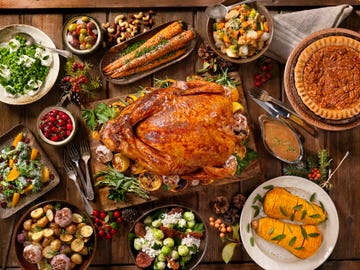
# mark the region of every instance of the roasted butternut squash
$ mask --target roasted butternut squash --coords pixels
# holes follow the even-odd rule
[[[252,221],[251,226],[259,236],[264,239],[270,242],[278,245],[284,248],[290,252],[298,258],[305,259],[315,254],[320,247],[323,239],[322,235],[319,229],[314,225],[301,225],[284,222],[279,220],[267,217]]]
[[[314,225],[319,224],[323,222],[327,219],[327,214],[325,210],[318,205],[294,195],[284,188],[280,187],[275,187],[268,191],[265,195],[263,203],[264,213],[269,217],[277,219],[282,219],[301,222],[304,224],[310,224]]]

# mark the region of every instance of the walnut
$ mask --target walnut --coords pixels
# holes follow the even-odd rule
[[[214,202],[213,201],[213,206],[215,209],[216,214],[223,214],[227,212],[230,206],[230,205],[226,197],[222,196],[218,196]]]

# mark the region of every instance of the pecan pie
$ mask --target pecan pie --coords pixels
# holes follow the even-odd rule
[[[314,113],[325,119],[340,120],[353,117],[360,112],[360,42],[354,39],[343,36],[329,36],[320,39],[312,43],[303,50],[299,56],[294,70],[295,84],[298,94],[305,105]]]

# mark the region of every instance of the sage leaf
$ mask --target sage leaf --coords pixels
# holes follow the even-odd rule
[[[252,204],[254,204],[258,201],[262,202],[262,198],[263,199],[260,194],[257,194],[254,198]]]
[[[248,222],[246,230],[248,234],[250,232],[251,224],[249,223]]]
[[[304,226],[300,225],[301,231],[302,234],[305,239],[307,239],[308,236],[306,230],[302,227]]]
[[[270,235],[274,232],[274,227],[271,227],[268,232],[269,236]]]
[[[319,202],[323,213],[325,213],[325,208],[322,202],[320,200]]]
[[[313,214],[315,215],[311,215],[308,217],[312,218],[317,219],[315,218],[320,218],[321,217],[320,214]]]
[[[270,190],[274,188],[274,186],[273,185],[269,185],[264,187],[263,188],[263,189]]]
[[[301,209],[303,205],[301,204],[294,206],[293,209],[295,211],[297,211]]]
[[[287,236],[285,234],[281,234],[276,236],[270,239],[273,241],[278,241],[283,239]]]
[[[306,217],[307,213],[307,210],[306,209],[302,211],[301,220],[302,220]]]
[[[305,248],[302,246],[294,248],[297,250],[303,250]]]
[[[310,200],[309,198],[310,202],[313,202],[314,201],[316,196],[316,192],[315,192],[310,196]]]
[[[296,237],[295,235],[294,237],[292,237],[288,244],[289,246],[293,246],[297,238]]]
[[[257,217],[259,215],[260,209],[257,205],[252,205],[252,208],[255,210],[253,218],[254,216],[254,218]]]
[[[223,260],[226,264],[230,262],[233,256],[235,248],[237,244],[238,243],[227,243],[229,244],[225,245],[222,251],[222,258]]]
[[[288,215],[284,208],[280,206],[280,210],[283,216],[284,215],[286,218]]]
[[[250,237],[250,244],[253,248],[255,244],[255,242],[254,237]]]
[[[311,233],[309,234],[308,235],[308,236],[314,238],[319,236],[321,234],[317,233]]]

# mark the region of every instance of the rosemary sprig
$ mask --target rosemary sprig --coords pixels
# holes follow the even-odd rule
[[[144,190],[140,186],[137,177],[131,176],[127,176],[120,172],[116,170],[110,165],[108,165],[108,168],[109,169],[97,172],[94,176],[95,179],[100,178],[100,180],[94,185],[99,186],[106,186],[110,188],[110,190],[108,198],[111,200],[119,201],[123,202],[126,201],[126,197],[128,193],[133,193],[140,197],[144,199],[149,199],[149,194]]]

